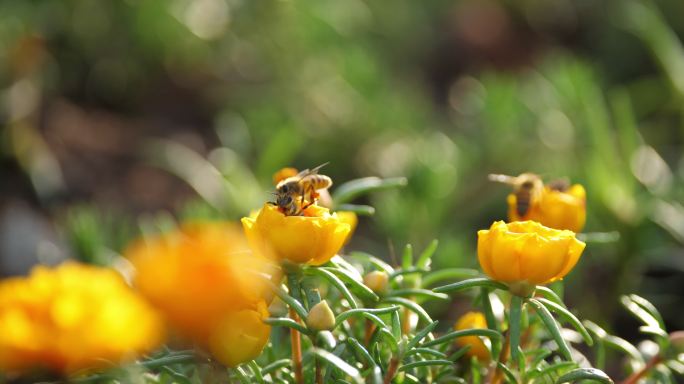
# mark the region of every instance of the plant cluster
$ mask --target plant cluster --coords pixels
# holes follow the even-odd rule
[[[111,268],[68,263],[53,269],[38,266],[30,276],[0,282],[0,368],[8,381],[30,378],[62,379],[77,382],[199,383],[204,382],[278,383],[560,383],[584,381],[635,383],[645,380],[674,383],[674,375],[684,373],[682,332],[668,332],[658,309],[641,297],[629,294],[621,299],[625,308],[644,324],[639,329],[649,339],[638,347],[577,316],[563,301],[563,279],[577,265],[587,244],[571,229],[580,231],[585,217],[584,189],[580,186],[557,189],[546,187],[526,196],[518,189],[509,196],[510,212],[534,216],[534,221],[498,221],[478,232],[477,257],[483,272],[465,268],[435,269],[431,262],[439,243],[435,240],[418,254],[407,244],[398,260],[389,263],[366,252],[342,250],[356,226],[357,214],[372,213],[372,207],[352,204],[357,197],[377,190],[402,187],[406,180],[368,178],[343,183],[329,196],[324,189],[311,201],[300,198],[301,215],[286,215],[278,205],[270,202],[238,223],[223,222],[188,222],[159,234],[147,233],[124,251],[129,273],[118,274]],[[431,318],[430,302],[456,299],[466,312],[453,326]],[[618,366],[619,376],[611,378],[604,370]],[[580,236],[591,244],[592,235]],[[275,183],[287,176],[276,176]]]

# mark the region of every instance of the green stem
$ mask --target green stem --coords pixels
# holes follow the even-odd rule
[[[523,302],[523,298],[516,295],[512,295],[510,304],[509,321],[510,347],[510,354],[514,365],[518,363],[518,349],[520,344],[521,326],[521,321]]]

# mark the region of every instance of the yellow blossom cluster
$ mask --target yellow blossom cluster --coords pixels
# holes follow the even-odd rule
[[[18,374],[39,370],[61,375],[71,375],[86,370],[112,366],[131,359],[158,346],[163,340],[162,321],[153,309],[128,286],[116,271],[109,269],[68,262],[54,268],[39,266],[34,268],[28,277],[5,279],[0,284],[0,369],[6,373]]]
[[[239,227],[233,223],[215,222],[188,224],[176,231],[153,238],[142,239],[127,250],[126,255],[137,269],[135,284],[140,291],[164,315],[169,324],[185,338],[208,350],[217,360],[231,367],[258,356],[269,337],[270,327],[261,321],[267,317],[268,289],[260,276],[268,266],[265,260],[252,254]]]

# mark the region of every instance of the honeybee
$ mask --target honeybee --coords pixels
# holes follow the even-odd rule
[[[319,196],[317,190],[321,190],[329,188],[333,183],[330,177],[317,173],[327,162],[310,170],[306,169],[293,176],[280,181],[276,186],[275,199],[275,203],[286,216],[297,216],[302,215],[303,211],[311,205],[316,203]]]
[[[516,199],[516,210],[519,217],[524,217],[534,202],[539,201],[544,187],[543,181],[538,175],[530,173],[524,173],[518,176],[512,176],[492,174],[489,175],[489,179],[492,181],[500,182],[508,184],[512,186]]]

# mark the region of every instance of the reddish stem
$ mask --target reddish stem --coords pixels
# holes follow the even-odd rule
[[[294,329],[290,329],[291,333],[291,346],[293,366],[295,375],[295,382],[298,384],[304,384],[303,370],[302,363],[301,339],[300,332]],[[299,322],[299,318],[294,310],[290,308],[289,313],[290,317],[296,322]]]

